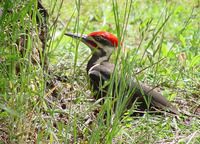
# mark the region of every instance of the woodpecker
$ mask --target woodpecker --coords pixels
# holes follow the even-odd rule
[[[65,35],[76,39],[80,39],[83,43],[89,47],[93,53],[90,59],[87,64],[87,73],[90,79],[90,83],[91,83],[93,87],[93,91],[95,91],[98,93],[94,96],[96,100],[97,99],[106,96],[106,91],[108,90],[108,86],[106,87],[102,90],[101,87],[104,83],[105,81],[109,81],[114,70],[115,66],[114,64],[109,62],[110,57],[115,50],[118,46],[118,38],[116,37],[112,34],[108,32],[104,31],[96,31],[98,32],[93,32],[87,35],[83,35],[70,33],[65,33]],[[131,84],[126,84],[129,85],[128,89],[133,89],[133,91],[135,92],[131,93],[130,99],[131,98],[130,102],[127,107],[128,108],[132,107],[131,106],[135,101],[139,102],[139,106],[136,108],[141,111],[145,111],[148,108],[146,100],[150,100],[150,105],[149,109],[152,110],[166,110],[170,112],[175,114],[180,115],[180,114],[177,108],[171,104],[171,102],[166,99],[163,95],[145,84],[141,82],[138,82],[133,76],[131,79]],[[121,77],[119,71],[118,77]],[[114,86],[113,89],[115,89]]]

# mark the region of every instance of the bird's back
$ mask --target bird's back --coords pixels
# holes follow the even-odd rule
[[[130,96],[130,100],[128,101],[127,108],[130,108],[137,98],[137,102],[139,102],[138,110],[144,111],[145,110],[149,107],[150,111],[154,107],[161,110],[166,110],[173,113],[178,114],[180,114],[175,106],[174,106],[160,93],[143,83],[136,80],[135,78],[131,77],[132,78],[125,77],[126,85],[124,90],[127,91],[132,91]],[[96,99],[98,99],[106,96],[108,88],[108,86],[106,86],[102,92],[100,87],[104,85],[105,81],[109,81],[114,70],[114,64],[113,64],[109,62],[103,62],[101,63],[93,66],[89,69],[88,74],[90,78],[94,91],[97,91],[97,94],[95,96]],[[122,81],[120,72],[119,71],[117,76],[118,78],[118,90],[116,91],[119,91],[121,84],[120,84]],[[113,91],[115,91],[115,86],[113,86]],[[123,76],[123,80],[124,82],[124,78]],[[116,85],[116,83],[113,84]]]

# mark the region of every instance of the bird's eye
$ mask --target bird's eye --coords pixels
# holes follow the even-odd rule
[[[100,41],[102,39],[101,36],[97,36],[96,39],[98,41]]]

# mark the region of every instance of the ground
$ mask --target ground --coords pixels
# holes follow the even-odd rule
[[[41,18],[36,9],[37,4],[37,0],[32,0],[27,4],[23,5],[21,9],[15,7],[15,3],[7,7],[14,7],[13,11],[19,12],[5,17],[6,20],[1,25],[6,31],[1,32],[1,40],[2,48],[0,52],[0,61],[2,62],[0,70],[1,86],[0,91],[1,101],[0,106],[1,110],[0,119],[0,140],[5,143],[101,143],[200,143],[200,135],[199,131],[200,127],[200,104],[199,106],[200,88],[200,58],[199,54],[200,41],[199,37],[200,29],[199,21],[200,17],[199,12],[200,5],[198,0],[190,1],[183,0],[179,1],[176,0],[161,2],[157,0],[115,1],[116,0],[108,1],[97,0],[89,1],[76,1],[72,0],[64,1],[54,1],[46,0],[42,1],[44,6],[49,13],[49,23],[48,28],[50,36],[46,42],[46,47],[45,51],[39,51],[40,55],[34,64],[29,62],[35,60],[33,54],[35,45],[42,49],[44,45],[35,42],[39,39],[40,33],[34,28],[39,25],[34,16]],[[122,68],[126,68],[126,72],[133,75],[137,74],[139,80],[144,82],[158,90],[182,112],[181,116],[166,113],[163,115],[154,115],[146,113],[142,116],[131,117],[129,111],[125,113],[121,116],[120,112],[112,113],[113,101],[109,97],[103,105],[98,104],[100,101],[95,100],[88,84],[88,77],[86,73],[86,66],[90,56],[90,50],[83,44],[78,41],[72,39],[64,36],[65,32],[89,34],[94,31],[108,31],[118,37],[124,45],[118,48],[111,58],[111,62],[115,62],[118,56],[118,66]],[[27,36],[27,48],[24,56],[19,51],[21,44],[25,41],[20,41],[22,36]],[[16,63],[19,63],[19,70],[15,69]],[[25,21],[24,18],[32,18],[31,22],[29,19]],[[35,29],[35,33],[31,32]]]

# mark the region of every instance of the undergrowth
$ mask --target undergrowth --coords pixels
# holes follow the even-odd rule
[[[178,0],[161,2],[148,0],[142,1],[123,0],[119,1],[115,0],[108,1],[98,0],[89,1],[71,0],[66,1],[62,0],[46,0],[42,1],[49,13],[48,33],[49,37],[45,40],[45,49],[39,41],[41,34],[37,28],[42,27],[38,21],[43,19],[37,8],[37,0],[31,0],[27,2],[21,1],[8,1],[0,3],[0,24],[1,34],[0,42],[1,46],[0,53],[0,112],[0,141],[7,143],[29,143],[33,142],[38,143],[200,143],[200,121],[196,116],[200,116],[199,112],[200,82],[200,52],[199,54],[200,41],[199,10],[200,4],[198,0],[190,2],[185,0],[179,1]],[[151,115],[146,112],[144,116],[138,117],[130,117],[131,110],[123,114],[121,107],[114,113],[112,110],[114,100],[108,97],[106,103],[99,105],[103,99],[97,101],[93,99],[93,94],[88,87],[88,77],[86,73],[86,65],[91,55],[88,47],[80,42],[64,36],[65,32],[88,34],[94,31],[107,31],[112,33],[120,39],[122,43],[113,55],[110,61],[117,64],[119,68],[126,70],[125,72],[131,75],[137,75],[138,80],[142,81],[153,87],[155,87],[183,113],[182,117],[170,115]],[[35,51],[34,47],[38,47],[38,57],[34,57]],[[55,76],[62,77],[60,82],[54,81]],[[187,114],[194,115],[189,117],[183,114]],[[57,93],[54,92],[58,89]]]

